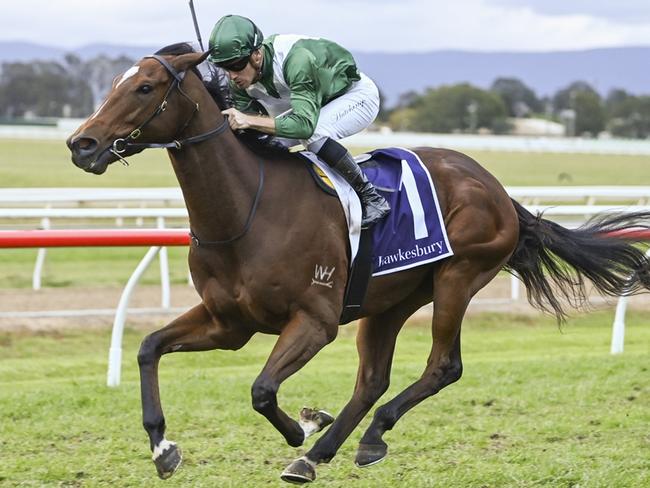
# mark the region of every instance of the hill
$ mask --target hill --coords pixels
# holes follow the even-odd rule
[[[425,88],[462,82],[467,82],[482,88],[488,88],[497,77],[517,77],[529,86],[540,96],[551,95],[576,80],[586,81],[605,96],[612,88],[622,88],[635,94],[650,94],[650,72],[647,68],[647,61],[650,57],[650,47],[622,47],[578,51],[544,52],[476,52],[445,50],[422,53],[408,53],[354,52],[355,56],[361,69],[375,80],[380,87],[389,105],[396,103],[399,95],[411,90],[421,91]],[[139,58],[156,50],[162,46],[131,46],[92,44],[69,50],[63,48],[22,42],[0,42],[0,62],[40,59],[63,59],[66,52],[72,52],[85,59],[102,54],[114,57],[124,54],[134,58]]]
[[[520,79],[540,96],[551,95],[577,80],[586,81],[604,96],[613,88],[622,88],[635,94],[650,94],[650,72],[647,68],[647,61],[650,57],[650,47],[626,47],[588,50],[538,53],[528,52],[486,52],[440,51],[417,54],[355,53],[359,66],[380,85],[388,100],[393,103],[400,94],[408,90],[420,91],[425,88],[467,81],[482,88],[488,88],[497,77],[512,77]]]

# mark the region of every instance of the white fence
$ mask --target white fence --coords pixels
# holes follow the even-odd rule
[[[137,206],[142,207],[150,205],[184,206],[181,189],[175,187],[167,188],[0,188],[0,203],[6,207],[23,207],[27,204],[43,206],[67,203],[78,207],[85,204],[113,202],[115,206]],[[509,195],[522,203],[535,204],[574,201],[578,201],[588,205],[592,205],[603,201],[621,201],[643,205],[650,202],[650,186],[572,186],[568,187],[532,186],[514,187],[505,187]]]
[[[538,137],[483,135],[449,134],[441,134],[398,132],[366,131],[347,138],[342,142],[351,147],[364,147],[368,148],[392,146],[405,147],[415,147],[422,146],[469,150],[520,152],[573,153],[595,154],[650,155],[650,140],[592,139],[553,137]]]
[[[167,219],[174,219],[179,226],[188,227],[187,214],[179,188],[109,188],[105,189],[71,188],[34,188],[30,189],[0,189],[0,227],[4,224],[14,227],[17,222],[32,227],[51,228],[55,219],[57,226],[69,226],[71,221],[105,219],[113,219],[118,227],[124,225],[124,219],[133,219],[136,226],[144,226],[144,219],[151,219],[151,225],[162,229],[167,226]],[[507,187],[507,192],[533,212],[544,211],[545,218],[560,219],[566,225],[574,225],[597,213],[650,211],[650,186],[633,187]],[[170,290],[166,247],[149,251],[130,279],[127,287],[129,294],[137,279],[159,251],[161,278],[161,304],[164,309],[170,309]],[[612,353],[623,352],[624,319],[627,300],[623,298],[618,304],[612,342]],[[46,249],[39,249],[33,275],[33,287],[37,290],[41,285],[41,275],[46,253]],[[512,280],[511,299],[516,300],[519,296],[519,280]],[[119,314],[125,314],[126,305],[119,310]],[[577,204],[567,205],[566,201]]]
[[[134,204],[147,204],[163,202],[184,205],[181,189],[177,187],[172,188],[4,188],[0,189],[0,204],[14,206],[18,205],[23,206],[30,203],[43,204],[52,204],[71,203],[77,206],[87,203],[100,202],[112,202],[123,205]]]
[[[499,135],[442,134],[428,133],[396,132],[381,130],[377,131],[364,131],[343,140],[346,145],[356,147],[375,147],[398,146],[404,147],[427,146],[469,150],[529,152],[608,154],[637,155],[650,155],[650,140],[592,139],[538,136],[534,137]],[[82,123],[84,119],[59,119],[57,126],[10,126],[0,125],[0,138],[27,139],[65,140]]]
[[[55,226],[69,226],[72,221],[92,221],[98,219],[113,219],[118,227],[125,225],[125,219],[132,219],[134,225],[140,227],[145,225],[145,219],[151,220],[149,225],[164,229],[171,218],[178,226],[187,227],[187,214],[180,189],[176,187],[166,188],[20,188],[0,189],[0,227],[4,224],[14,227],[18,221],[24,226],[47,228]],[[650,186],[618,187],[587,186],[583,187],[506,187],[507,192],[532,212],[544,212],[545,217],[561,221],[567,225],[575,225],[597,213],[623,212],[650,210]],[[33,278],[33,288],[38,289],[41,283],[41,272],[46,253],[45,248],[38,252]],[[161,252],[161,269],[167,270],[166,253]],[[517,285],[513,284],[512,297],[518,297]],[[168,282],[168,277],[162,277],[163,283]],[[168,295],[169,290],[163,290],[163,296]],[[163,299],[163,304],[168,303],[168,299]]]

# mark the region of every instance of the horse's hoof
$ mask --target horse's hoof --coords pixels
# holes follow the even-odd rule
[[[154,453],[154,457],[153,460],[157,470],[158,476],[162,479],[168,479],[174,474],[181,464],[182,460],[182,453],[176,444],[171,442],[166,446],[164,447],[160,453]]]
[[[280,476],[283,481],[295,484],[302,484],[314,481],[316,477],[314,466],[307,459],[303,457],[292,462],[284,471]]]
[[[366,444],[360,443],[357,452],[355,463],[358,467],[367,467],[381,462],[387,456],[388,446],[382,440],[380,444]]]
[[[320,431],[329,425],[334,422],[334,416],[323,410],[312,409],[305,407],[300,411],[299,423],[305,434],[305,439],[311,435]]]

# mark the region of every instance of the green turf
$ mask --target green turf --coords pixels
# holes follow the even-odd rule
[[[42,274],[42,287],[87,286],[97,286],[124,285],[140,260],[144,257],[148,248],[136,247],[117,248],[113,247],[93,247],[89,248],[56,248],[48,249]],[[37,253],[37,249],[2,249],[0,253],[0,289],[32,287],[32,274]],[[168,247],[168,258],[171,283],[186,283],[188,278],[187,247]],[[143,284],[156,284],[160,282],[160,273],[158,265],[154,261],[139,281]]]
[[[128,168],[116,162],[104,175],[99,176],[84,172],[72,164],[70,157],[70,152],[62,141],[8,140],[0,138],[0,184],[4,187],[163,187],[176,186],[177,184],[171,165],[164,150],[148,150],[129,159],[131,164]]]
[[[570,321],[560,332],[552,319],[489,314],[467,318],[463,331],[464,378],[411,411],[385,437],[390,449],[386,462],[363,470],[353,467],[354,451],[368,419],[357,429],[330,464],[319,467],[317,486],[346,487],[637,487],[650,486],[650,388],[649,377],[650,331],[646,315],[629,314],[625,354],[611,357],[608,352],[612,312],[592,313]],[[110,390],[104,386],[109,332],[71,330],[40,334],[0,333],[0,486],[163,486],[156,478],[140,416],[136,353],[143,331],[126,330],[122,387]],[[162,398],[168,425],[168,437],[184,448],[184,466],[165,486],[246,487],[286,486],[277,478],[285,465],[305,450],[287,447],[278,433],[250,407],[250,387],[272,346],[274,337],[258,336],[239,352],[213,352],[169,355],[162,360],[160,370]],[[295,413],[304,405],[317,406],[338,413],[351,393],[356,369],[354,327],[343,327],[338,339],[281,388],[279,402],[288,412]],[[430,345],[430,334],[426,324],[408,324],[399,339],[390,390],[382,399],[383,403],[420,376]]]
[[[129,168],[117,163],[113,164],[105,174],[100,176],[85,173],[71,164],[69,151],[61,141],[32,141],[0,140],[0,184],[4,187],[141,187],[173,186],[177,184],[165,151],[161,150],[149,150],[131,158]],[[643,156],[625,156],[599,155],[471,151],[467,152],[494,174],[505,185],[650,185],[649,157]],[[355,154],[366,149],[350,148]]]
[[[331,487],[510,487],[650,487],[650,397],[649,374],[650,332],[646,315],[629,314],[625,355],[613,357],[608,354],[612,311],[581,316],[559,331],[552,320],[486,314],[467,319],[463,336],[465,377],[407,415],[385,438],[391,451],[385,463],[361,471],[351,464],[362,429],[356,430],[331,464],[318,468],[318,485]],[[64,331],[37,334],[0,333],[0,486],[162,486],[149,459],[146,437],[140,423],[136,352],[143,332],[127,329],[125,339],[123,386],[115,391],[104,387],[109,332]],[[275,339],[260,335],[241,351],[170,355],[161,361],[161,388],[171,439],[179,442],[185,453],[184,466],[168,486],[247,487],[284,486],[277,477],[285,465],[304,451],[286,446],[277,432],[250,407],[250,388]],[[86,174],[72,165],[66,147],[60,142],[0,140],[0,184],[5,187],[105,186],[116,187],[176,186],[175,178],[164,151],[147,151],[132,159],[130,168],[115,163],[103,177]],[[650,185],[647,157],[470,152],[506,185]],[[337,412],[345,404],[354,383],[356,358],[352,327],[344,327],[337,341],[281,388],[280,404],[295,414],[305,403]],[[96,249],[50,249],[44,273],[44,286],[124,284],[146,249]],[[400,337],[391,387],[383,402],[415,380],[420,375],[431,342],[428,328],[410,325]],[[3,250],[0,254],[0,287],[30,287],[35,250]],[[172,282],[187,280],[185,248],[170,248]],[[142,280],[146,283],[157,282],[157,268],[153,265]]]
[[[496,176],[506,186],[567,186],[612,185],[650,185],[650,158],[643,156],[574,154],[530,153],[474,151],[467,152]]]

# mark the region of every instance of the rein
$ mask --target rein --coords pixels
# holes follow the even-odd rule
[[[252,224],[259,203],[263,188],[264,182],[264,169],[263,160],[259,158],[259,169],[258,186],[252,206],[243,229],[240,233],[233,237],[225,240],[218,240],[210,241],[200,240],[191,229],[189,233],[192,243],[195,247],[210,245],[220,245],[232,243],[245,235],[249,230]]]

